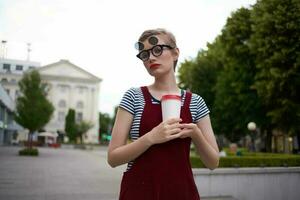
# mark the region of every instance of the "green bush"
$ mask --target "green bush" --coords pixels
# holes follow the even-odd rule
[[[19,153],[20,156],[38,156],[39,152],[38,154],[38,149],[34,148],[30,149],[31,148],[26,148],[19,151]]]
[[[237,167],[283,167],[283,166],[287,167],[300,166],[300,156],[290,155],[286,155],[282,156],[281,154],[279,155],[267,155],[245,156],[233,156],[221,157],[220,159],[219,166],[220,168]],[[205,168],[204,164],[202,162],[199,157],[191,156],[190,158],[191,164],[193,168]]]

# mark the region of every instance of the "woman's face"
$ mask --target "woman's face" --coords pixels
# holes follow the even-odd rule
[[[155,76],[165,74],[165,73],[170,71],[170,70],[174,71],[173,69],[174,65],[174,61],[178,59],[179,52],[177,48],[173,48],[166,42],[167,40],[165,35],[157,35],[155,36],[151,36],[141,43],[143,43],[144,47],[142,51],[146,51],[147,52],[142,52],[147,56],[143,55],[144,60],[143,63],[150,75]],[[157,38],[157,42],[151,42],[151,38],[150,40],[149,39],[149,38],[153,37]]]

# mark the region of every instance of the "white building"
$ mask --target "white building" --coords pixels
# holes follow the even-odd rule
[[[43,128],[47,131],[52,132],[64,132],[65,118],[69,109],[72,108],[76,111],[76,118],[77,122],[83,120],[92,123],[93,127],[88,131],[87,135],[84,139],[84,142],[89,143],[98,143],[98,131],[99,127],[98,114],[98,104],[99,90],[101,79],[95,76],[75,65],[66,60],[64,60],[41,67],[39,63],[35,62],[6,59],[0,59],[0,80],[3,87],[12,99],[15,101],[19,94],[19,90],[18,83],[23,74],[26,70],[36,68],[39,72],[41,74],[42,80],[48,83],[50,87],[48,98],[52,103],[55,108],[51,121]],[[20,136],[20,140],[26,140],[27,136]]]
[[[19,94],[19,90],[18,83],[19,81],[22,77],[23,73],[29,69],[32,69],[40,67],[40,63],[36,62],[19,60],[7,59],[0,58],[0,81],[3,87],[12,99],[15,101]]]
[[[15,104],[13,101],[4,89],[0,82],[0,145],[7,144],[12,144],[15,140],[16,142],[17,135],[17,131],[22,130],[22,127],[15,123],[13,119],[13,113],[15,108]]]
[[[99,123],[98,116],[99,111],[98,106],[99,88],[101,79],[73,64],[66,60],[61,60],[58,62],[50,64],[37,69],[41,75],[42,79],[48,83],[50,87],[50,91],[48,97],[54,106],[55,110],[51,120],[44,129],[53,132],[64,132],[65,122],[65,117],[67,114],[70,107],[76,111],[76,121],[78,122],[83,120],[92,123],[93,127],[88,131],[86,139],[84,138],[85,143],[98,143],[99,139],[98,137]]]

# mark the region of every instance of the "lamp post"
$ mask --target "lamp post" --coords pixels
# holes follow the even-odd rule
[[[251,138],[251,150],[254,151],[255,151],[255,142],[254,144],[255,140],[256,127],[257,129],[256,124],[255,122],[249,122],[247,125],[248,130],[251,131],[251,136],[250,134]]]

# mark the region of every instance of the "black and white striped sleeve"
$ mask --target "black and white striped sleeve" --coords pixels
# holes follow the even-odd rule
[[[129,88],[131,89],[127,90],[123,96],[121,101],[119,107],[124,109],[133,115],[134,115],[135,107],[134,108],[135,102],[135,89],[133,88]]]
[[[195,117],[195,122],[197,122],[210,113],[210,112],[203,98],[200,96],[196,94],[193,94],[195,98],[197,110],[195,113],[196,114]]]

